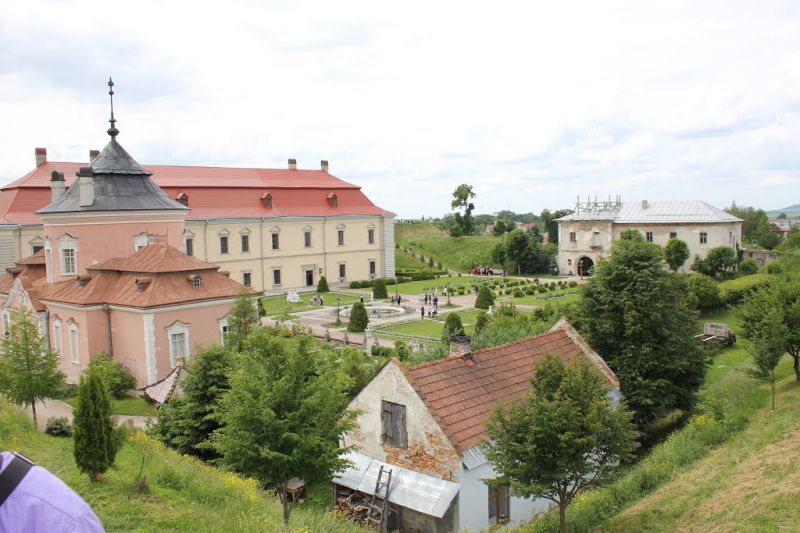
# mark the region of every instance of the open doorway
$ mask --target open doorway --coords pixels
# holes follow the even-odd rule
[[[578,275],[582,277],[587,277],[593,275],[594,264],[592,259],[588,257],[584,256],[579,259],[577,263],[577,267]]]
[[[305,285],[306,287],[310,287],[314,286],[314,269],[305,269]]]

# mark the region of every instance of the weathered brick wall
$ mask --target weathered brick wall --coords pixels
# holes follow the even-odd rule
[[[459,456],[414,389],[399,366],[394,362],[390,362],[381,371],[351,403],[349,408],[361,411],[357,419],[358,427],[345,436],[345,445],[356,445],[359,452],[380,460],[450,481],[458,481],[459,463]],[[408,447],[404,449],[381,443],[382,426],[381,415],[381,404],[383,400],[405,405],[408,437]]]

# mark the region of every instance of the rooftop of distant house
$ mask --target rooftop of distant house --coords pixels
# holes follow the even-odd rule
[[[638,202],[588,202],[577,205],[573,213],[557,219],[559,221],[583,221],[602,220],[612,221],[616,224],[669,224],[742,222],[742,220],[703,201],[688,200],[682,201],[675,200],[650,202],[646,200]]]

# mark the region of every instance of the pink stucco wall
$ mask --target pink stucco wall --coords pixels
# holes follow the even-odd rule
[[[67,377],[67,381],[71,383],[77,383],[81,373],[88,367],[91,357],[108,351],[106,317],[103,310],[80,311],[58,307],[50,307],[50,341],[52,350],[56,345],[53,336],[53,325],[55,320],[60,320],[62,327],[62,357],[60,367]],[[69,327],[72,322],[78,325],[79,363],[72,362]]]
[[[147,383],[147,368],[145,354],[143,320],[143,314],[113,309],[111,311],[114,358],[127,366],[131,371],[139,384],[143,385]]]
[[[166,244],[182,250],[184,226],[183,214],[159,216],[158,218],[129,216],[122,219],[111,217],[107,219],[95,218],[81,219],[47,220],[44,225],[44,234],[51,242],[54,280],[58,281],[62,279],[61,255],[59,249],[59,239],[66,234],[78,240],[77,261],[78,274],[84,274],[86,268],[111,258],[129,256],[135,252],[134,241],[135,236],[144,233],[166,237]]]

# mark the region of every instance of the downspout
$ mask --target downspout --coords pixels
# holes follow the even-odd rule
[[[204,230],[203,234],[204,246],[204,261],[208,262],[208,256],[207,237],[207,233],[208,219],[204,219]]]
[[[17,225],[17,230],[18,250],[18,254],[19,254],[15,259],[15,261],[23,258],[26,257],[23,253],[22,246],[22,238],[21,240],[22,227],[21,225]]]
[[[109,358],[113,358],[113,347],[112,334],[111,323],[110,308],[108,304],[103,304],[103,309],[106,315],[107,329],[108,350]]]
[[[260,258],[261,281],[261,285],[262,291],[266,291],[265,278],[265,274],[264,263],[265,259],[263,250],[263,233],[264,219],[262,216],[260,220],[259,236]]]

